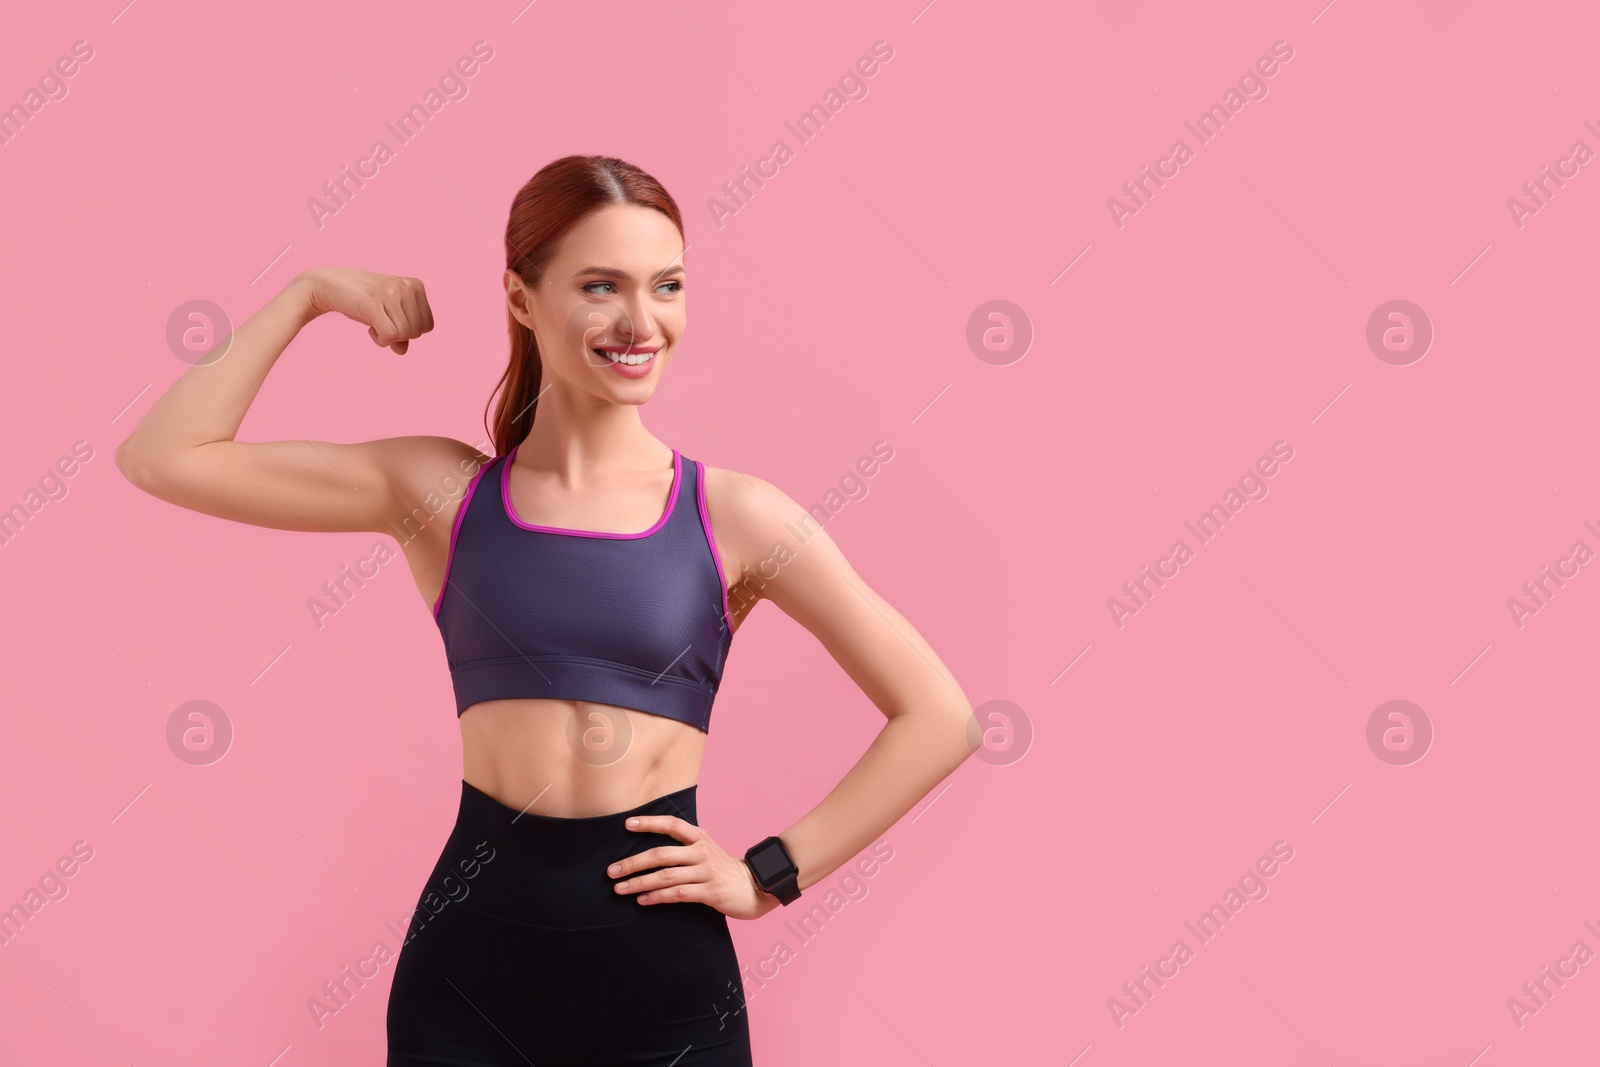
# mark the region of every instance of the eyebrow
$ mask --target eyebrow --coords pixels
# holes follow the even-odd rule
[[[590,266],[576,271],[574,277],[586,275],[593,275],[610,278],[627,279],[632,276],[627,272],[616,268],[599,266]],[[653,277],[658,278],[675,273],[682,273],[684,269],[681,264],[676,263],[657,272]]]

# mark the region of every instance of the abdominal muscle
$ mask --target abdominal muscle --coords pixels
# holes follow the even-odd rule
[[[546,699],[491,700],[471,706],[460,716],[464,781],[504,804],[534,814],[566,818],[583,818],[623,811],[696,783],[707,736],[695,726],[666,717],[599,703]]]

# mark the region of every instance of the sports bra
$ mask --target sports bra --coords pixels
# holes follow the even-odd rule
[[[574,530],[523,523],[511,502],[508,475],[518,447],[482,466],[469,484],[451,531],[444,583],[434,608],[451,674],[458,715],[480,701],[517,698],[550,698],[604,703],[683,721],[706,731],[731,639],[723,574],[705,503],[703,465],[673,450],[673,482],[664,513],[649,529],[632,534]]]

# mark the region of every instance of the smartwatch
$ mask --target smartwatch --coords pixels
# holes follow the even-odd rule
[[[785,907],[800,896],[798,881],[798,869],[779,837],[769,836],[750,848],[745,855],[745,860],[760,887],[766,892],[778,898]]]

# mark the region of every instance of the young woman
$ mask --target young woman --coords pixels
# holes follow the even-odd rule
[[[677,204],[651,176],[617,158],[571,155],[543,167],[515,196],[505,234],[510,363],[497,389],[492,458],[457,440],[422,435],[348,444],[306,441],[239,443],[233,438],[261,382],[302,326],[331,310],[367,325],[370,339],[401,354],[434,324],[420,281],[341,267],[303,271],[224,342],[226,354],[185,371],[116,451],[117,466],[142,490],[189,509],[266,527],[318,531],[416,532],[401,547],[444,640],[462,736],[464,767],[457,821],[425,886],[393,975],[388,1012],[389,1065],[750,1065],[748,1017],[727,918],[754,919],[797,898],[875,840],[969,755],[971,708],[958,684],[911,625],[862,581],[808,511],[766,480],[689,459],[648,433],[639,416],[677,353],[687,325],[683,227]],[[697,823],[695,787],[714,700],[733,635],[759,601],[769,600],[819,640],[888,721],[851,770],[807,815],[743,852],[729,850]],[[729,358],[770,358],[759,343]]]

